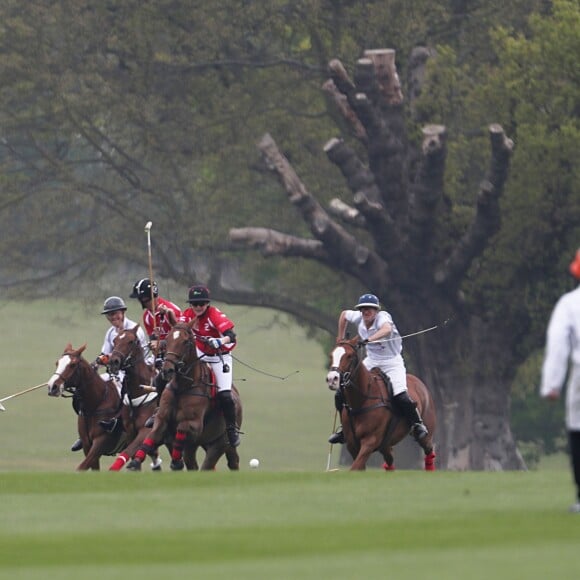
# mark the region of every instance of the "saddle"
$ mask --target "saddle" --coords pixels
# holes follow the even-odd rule
[[[372,367],[371,372],[376,374],[380,376],[384,382],[387,390],[388,401],[389,403],[394,399],[394,394],[391,380],[390,379],[387,374],[378,367]]]

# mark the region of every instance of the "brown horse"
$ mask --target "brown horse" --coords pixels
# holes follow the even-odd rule
[[[362,346],[357,337],[351,340],[338,341],[330,355],[330,367],[327,377],[327,384],[331,390],[341,390],[345,404],[341,413],[341,420],[347,448],[353,459],[351,470],[364,470],[371,454],[375,451],[380,452],[385,460],[384,469],[390,470],[394,469],[393,447],[410,433],[411,426],[395,412],[391,402],[392,392],[389,379],[377,367],[369,371],[362,362]],[[431,471],[435,470],[432,438],[436,424],[436,414],[434,402],[426,385],[414,375],[407,374],[407,386],[410,397],[417,403],[418,410],[430,434],[419,441],[425,455],[424,465],[426,470]]]
[[[112,381],[105,381],[82,355],[87,345],[74,349],[69,342],[56,365],[56,371],[48,381],[48,395],[56,397],[69,393],[73,398],[73,406],[78,416],[78,431],[82,442],[85,459],[75,468],[79,471],[100,469],[100,457],[104,455],[112,455],[124,446],[126,439],[122,429],[118,428],[111,433],[107,432],[99,423],[99,421],[111,419],[119,416],[122,403],[117,389]]]
[[[146,363],[142,347],[137,333],[140,325],[137,325],[131,329],[125,329],[114,338],[113,350],[109,357],[107,368],[110,374],[115,374],[120,371],[124,371],[122,398],[123,403],[121,416],[129,444],[119,455],[110,468],[111,471],[119,471],[137,450],[149,433],[149,429],[146,425],[148,419],[152,417],[158,407],[158,394],[151,385],[155,372],[153,368]],[[153,456],[152,470],[161,471],[161,461],[157,452]]]
[[[206,455],[201,467],[202,470],[213,470],[221,456],[225,454],[229,468],[233,470],[239,469],[239,457],[237,451],[229,445],[225,428],[225,422],[217,401],[215,380],[209,366],[198,357],[195,344],[195,335],[191,323],[178,323],[172,329],[166,338],[166,354],[162,369],[163,376],[170,381],[163,392],[152,430],[139,449],[129,467],[134,469],[147,453],[158,446],[167,430],[175,426],[175,436],[172,446],[172,456],[171,469],[180,471],[184,466],[182,449],[189,443],[205,449]],[[232,393],[236,406],[237,422],[241,425],[242,409],[238,391],[233,386]],[[197,463],[188,466],[186,457],[186,468],[197,469]]]

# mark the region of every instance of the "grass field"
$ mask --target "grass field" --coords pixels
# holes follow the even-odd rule
[[[270,472],[258,470],[250,472],[176,473],[9,473],[0,474],[1,507],[0,532],[0,578],[35,579],[53,578],[66,579],[141,578],[334,579],[384,578],[401,579],[578,579],[577,549],[580,538],[580,516],[567,514],[562,500],[570,495],[570,479],[565,471],[547,472],[474,473],[401,471],[387,474],[376,470],[361,473]]]
[[[0,579],[187,578],[286,579],[294,578],[489,579],[578,578],[577,552],[580,535],[580,517],[566,512],[574,496],[568,465],[561,457],[535,472],[473,473],[368,470],[364,473],[325,472],[333,413],[332,397],[324,382],[326,355],[317,343],[308,339],[304,331],[269,310],[224,308],[234,318],[240,339],[234,376],[243,396],[245,411],[241,472],[230,473],[221,462],[216,473],[108,473],[111,458],[104,459],[101,473],[73,473],[80,458],[68,450],[75,437],[75,416],[67,400],[47,398],[45,388],[5,402],[7,411],[0,414]],[[0,336],[2,363],[0,398],[46,381],[53,372],[54,362],[69,341],[75,346],[87,342],[87,359],[98,354],[106,325],[97,305],[60,302],[4,305],[3,315],[10,328]],[[250,470],[246,464],[252,456],[262,460],[259,470]],[[137,321],[141,313],[130,304],[129,316]],[[334,450],[333,467],[339,456]]]

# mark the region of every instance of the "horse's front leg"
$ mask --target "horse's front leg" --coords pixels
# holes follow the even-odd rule
[[[193,441],[198,441],[201,435],[203,428],[203,416],[195,416],[189,419],[184,419],[179,416],[184,414],[179,412],[178,419],[181,419],[178,424],[172,446],[171,456],[172,460],[170,466],[171,470],[179,471],[184,469],[183,452],[188,438]]]
[[[127,464],[143,443],[150,432],[149,428],[145,427],[145,422],[153,413],[157,407],[154,403],[149,403],[141,407],[131,409],[129,406],[125,406],[123,413],[123,422],[126,427],[126,432],[128,444],[119,454],[109,469],[111,471],[119,471]],[[152,454],[153,458],[158,456],[156,449]],[[158,470],[160,469],[160,462]],[[157,463],[154,458],[155,464]]]
[[[393,450],[393,446],[387,446],[380,451],[385,461],[382,466],[385,471],[393,471],[395,470]]]
[[[174,409],[175,399],[175,394],[168,384],[162,394],[158,410],[155,416],[154,424],[149,433],[147,434],[135,453],[133,458],[127,465],[127,469],[133,471],[140,471],[141,465],[147,456],[156,453],[157,449],[162,442]]]
[[[91,438],[92,443],[86,454],[84,460],[77,466],[76,471],[82,471],[91,470],[96,471],[100,471],[100,458],[110,435],[110,434],[103,432]]]
[[[218,442],[209,445],[206,450],[206,455],[201,467],[201,471],[208,471],[215,470],[217,463],[223,454],[225,450],[225,446],[224,446]]]
[[[359,448],[350,470],[366,470],[366,465],[371,454],[377,449],[380,444],[380,439],[377,435],[371,434],[361,434],[356,437],[359,441]]]
[[[198,471],[199,467],[196,456],[198,445],[190,441],[186,441],[183,452],[183,458],[185,466],[188,471]]]
[[[225,452],[228,468],[235,471],[239,470],[240,459],[236,448],[234,448],[228,445]]]
[[[177,426],[172,445],[170,469],[174,471],[179,471],[183,470],[185,465],[183,459],[183,454],[188,434],[189,422],[185,421],[181,421]]]
[[[359,452],[355,458],[350,468],[351,471],[362,470],[366,470],[366,464],[368,460],[374,449],[372,446],[368,445],[361,441],[361,444]]]

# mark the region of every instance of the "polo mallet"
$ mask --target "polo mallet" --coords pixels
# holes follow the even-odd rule
[[[154,282],[153,277],[152,258],[151,241],[151,234],[152,222],[148,221],[145,226],[145,231],[147,235],[148,255],[148,266],[149,270],[150,290],[151,294],[152,310],[154,316],[155,314],[155,299],[153,286]]]
[[[328,455],[326,471],[329,472],[330,470],[332,456],[333,444],[329,442],[329,451]],[[338,410],[335,409],[334,420],[333,422],[332,433],[334,433],[336,429],[336,425],[338,413]]]
[[[8,400],[22,395],[27,393],[41,388],[47,386],[47,382],[42,384],[38,385],[21,391],[6,397],[0,399],[0,411],[6,411],[6,409],[2,404],[3,402]]]
[[[145,226],[145,231],[147,235],[148,257],[149,278],[150,282],[150,286],[151,310],[154,322],[156,319],[156,308],[154,292],[154,287],[153,272],[152,261],[151,238],[151,234],[152,222],[148,221]],[[157,357],[157,345],[153,350],[153,353],[156,359]]]

